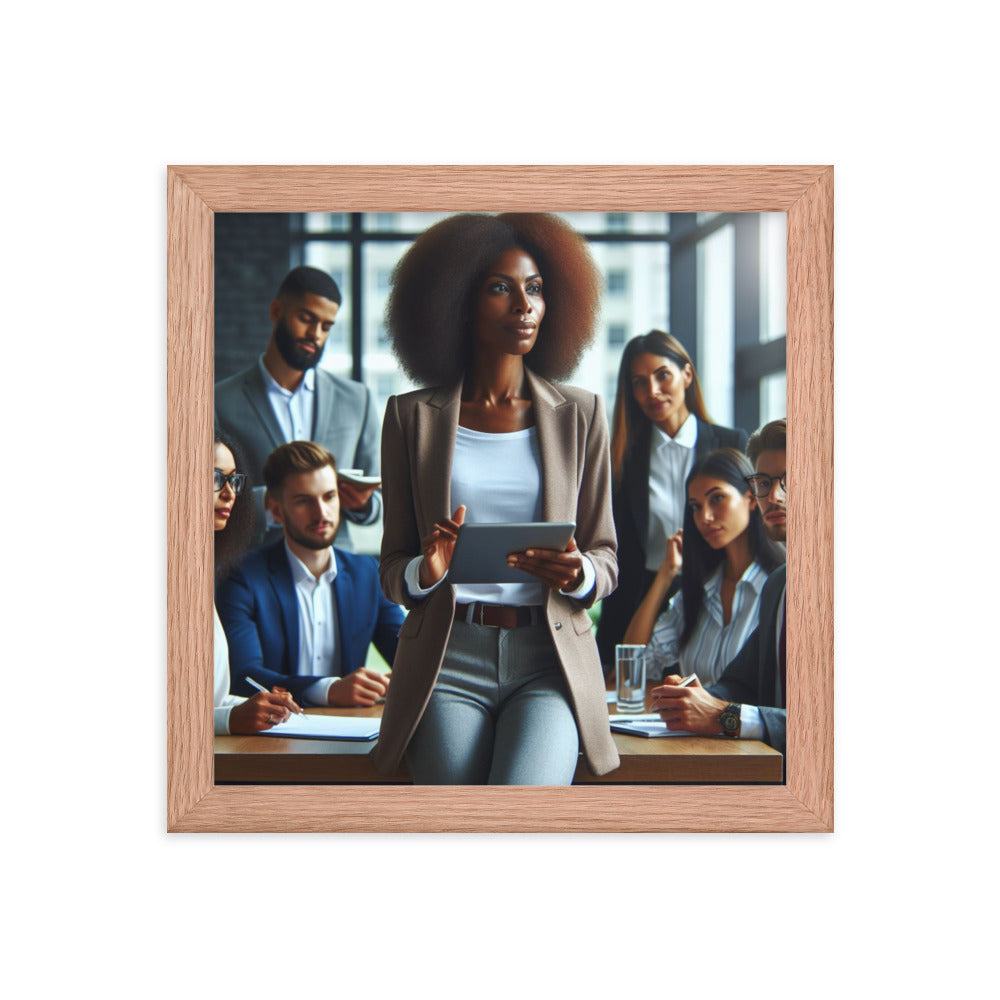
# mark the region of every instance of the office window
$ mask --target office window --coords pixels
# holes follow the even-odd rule
[[[767,342],[786,335],[787,323],[786,255],[786,244],[787,234],[785,213],[761,213],[760,218],[760,342]]]
[[[346,232],[350,225],[348,213],[340,212],[332,212],[330,213],[304,213],[303,218],[303,228],[307,233]]]
[[[349,246],[345,243],[309,240],[303,246],[302,263],[325,271],[331,275],[340,289],[343,300],[326,346],[319,362],[319,366],[341,376],[351,377],[353,361],[351,330],[353,317],[350,290],[351,263]]]
[[[731,426],[733,422],[733,363],[735,354],[734,333],[735,300],[734,279],[734,226],[730,223],[715,231],[700,241],[697,248],[697,368],[704,393],[706,406],[714,421]]]
[[[758,425],[787,416],[786,371],[776,373],[764,376],[760,381],[760,413]]]
[[[387,232],[393,232],[399,229],[399,213],[389,212],[380,212],[376,213],[365,213],[363,217],[363,227],[366,231]]]
[[[577,385],[604,394],[610,411],[622,348],[632,338],[653,329],[670,330],[693,354],[712,417],[732,424],[736,406],[734,314],[737,307],[734,271],[733,214],[707,213],[672,216],[668,213],[560,212],[589,241],[597,266],[606,277],[595,339],[571,379]],[[299,226],[302,261],[332,270],[346,297],[329,351],[321,363],[326,367],[362,380],[374,390],[379,408],[390,395],[413,389],[395,359],[383,322],[393,269],[414,235],[453,213],[363,213],[352,231],[350,213],[328,213],[311,216],[309,225]],[[778,328],[784,297],[784,214],[760,215],[759,296],[761,340],[784,335]],[[741,419],[753,429],[758,411],[774,405],[781,385],[772,379],[766,390],[756,377],[752,384],[752,400],[741,407]],[[362,302],[351,303],[351,260],[356,261],[361,273]],[[671,273],[676,249],[681,277],[679,286],[672,289]],[[324,231],[316,228],[319,219],[329,219],[343,228]],[[672,293],[682,297],[674,307]],[[398,232],[399,240],[384,238]]]

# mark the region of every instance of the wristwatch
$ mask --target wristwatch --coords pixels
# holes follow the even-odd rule
[[[722,727],[723,735],[735,738],[739,736],[741,728],[741,705],[734,703],[729,703],[719,716],[719,722]]]

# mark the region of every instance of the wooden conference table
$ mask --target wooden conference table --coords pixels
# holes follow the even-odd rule
[[[706,783],[777,783],[782,781],[783,758],[781,753],[758,741],[729,739],[725,737],[690,737],[648,738],[612,733],[621,757],[621,767],[600,779],[590,773],[581,756],[573,782],[579,784]],[[410,783],[405,765],[392,777],[381,776],[375,769],[370,756],[376,741],[359,742],[253,736],[216,736],[214,758],[216,783],[330,783],[335,784]],[[308,713],[381,717],[382,705],[367,709],[322,708],[308,709]],[[612,703],[608,713],[616,713]]]

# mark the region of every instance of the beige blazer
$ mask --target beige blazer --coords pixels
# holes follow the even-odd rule
[[[417,601],[408,594],[403,575],[408,562],[421,553],[421,541],[437,522],[451,515],[450,479],[460,410],[461,384],[447,389],[423,389],[388,399],[382,435],[383,520],[380,578],[386,596],[410,610],[401,630],[374,760],[379,771],[389,775],[398,768],[434,687],[450,634],[454,613],[454,588],[446,582],[426,598]],[[581,602],[549,590],[545,609],[548,625],[564,672],[586,762],[593,773],[601,776],[619,767],[619,757],[610,733],[602,669],[586,608],[613,591],[617,582],[616,537],[611,508],[610,465],[607,423],[599,397],[578,388],[553,385],[528,371],[527,378],[534,407],[542,469],[542,516],[545,521],[574,521],[577,547],[589,556],[596,571],[595,589]]]

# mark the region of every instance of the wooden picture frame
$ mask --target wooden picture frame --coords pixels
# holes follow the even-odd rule
[[[168,168],[168,510],[167,823],[169,831],[495,831],[829,831],[833,830],[833,168],[828,166],[173,166]],[[676,786],[575,786],[567,788],[452,788],[396,786],[215,786],[213,773],[212,672],[212,545],[205,457],[210,452],[212,428],[214,212],[428,211],[453,210],[747,211],[787,213],[787,284],[788,460],[792,489],[787,601],[789,677],[786,784],[780,785]]]

